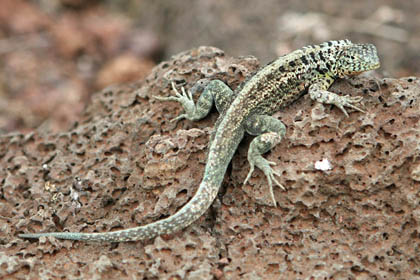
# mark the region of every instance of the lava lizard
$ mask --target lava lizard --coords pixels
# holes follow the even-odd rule
[[[262,170],[267,178],[272,202],[276,205],[272,188],[274,183],[284,189],[275,177],[281,175],[270,167],[276,163],[266,160],[261,156],[280,142],[286,131],[285,124],[270,115],[287,106],[307,92],[312,99],[322,103],[335,105],[348,117],[345,106],[363,112],[356,104],[362,101],[361,97],[340,96],[327,90],[336,78],[343,78],[378,68],[380,64],[375,46],[371,44],[355,44],[347,40],[338,40],[305,47],[278,58],[255,73],[233,91],[220,80],[201,80],[187,93],[182,86],[180,94],[172,83],[175,96],[154,98],[165,101],[176,101],[182,104],[185,112],[173,120],[185,118],[192,121],[199,120],[206,116],[214,103],[221,114],[216,124],[214,133],[212,137],[203,179],[192,199],[172,216],[143,226],[110,232],[97,233],[60,232],[19,234],[21,238],[55,237],[61,239],[107,242],[118,242],[150,239],[163,234],[170,234],[186,227],[195,221],[210,207],[218,192],[228,166],[245,132],[257,136],[251,143],[247,155],[250,166],[250,170],[244,182],[247,182],[254,170],[255,166]],[[193,101],[192,92],[203,90],[197,102]]]

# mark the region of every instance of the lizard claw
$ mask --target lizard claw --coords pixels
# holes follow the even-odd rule
[[[185,114],[180,114],[180,115],[168,121],[173,122],[175,122],[179,120],[186,119],[187,117],[187,115]]]
[[[347,95],[345,96],[340,96],[334,104],[335,105],[347,116],[345,117],[349,117],[348,113],[347,112],[344,107],[348,107],[360,112],[365,113],[365,111],[358,107],[353,104],[355,104],[359,103],[362,101],[363,97],[359,96],[354,97]]]
[[[244,182],[244,184],[246,184],[250,178],[255,169],[255,165],[264,172],[268,182],[270,195],[272,201],[275,207],[277,203],[274,196],[273,187],[273,182],[278,186],[284,190],[286,190],[284,186],[278,182],[275,176],[281,176],[281,174],[271,168],[271,165],[276,165],[276,163],[274,162],[269,161],[264,158],[260,156],[257,156],[256,158],[249,161],[250,163],[250,170]]]
[[[194,116],[195,106],[192,95],[190,91],[186,91],[184,87],[181,87],[181,93],[176,89],[175,84],[174,82],[171,82],[172,88],[175,93],[175,96],[164,97],[160,96],[152,96],[156,99],[162,101],[175,101],[181,103],[185,111],[186,112],[170,120],[172,122],[183,119],[192,119],[188,116]]]
[[[245,185],[247,183],[255,169],[254,164],[251,163],[250,170],[248,173],[246,178],[243,183]]]

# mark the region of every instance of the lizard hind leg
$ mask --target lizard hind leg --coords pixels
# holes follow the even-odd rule
[[[263,171],[268,180],[270,196],[275,207],[277,205],[273,191],[273,182],[284,190],[286,189],[276,180],[275,176],[281,176],[281,174],[273,170],[271,166],[276,164],[265,159],[261,155],[267,152],[280,142],[284,136],[286,131],[285,125],[279,120],[273,117],[266,115],[251,115],[245,122],[245,128],[248,133],[252,135],[260,135],[254,138],[249,147],[248,154],[248,160],[250,164],[250,170],[244,182],[245,185],[250,178],[256,166]]]

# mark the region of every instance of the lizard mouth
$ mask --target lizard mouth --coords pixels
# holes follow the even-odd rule
[[[379,60],[378,63],[374,64],[369,70],[373,70],[379,68],[380,66]]]
[[[359,75],[359,74],[364,73],[367,71],[371,71],[379,68],[380,67],[380,63],[379,62],[377,63],[372,65],[367,69],[356,71],[352,71],[352,72],[347,74],[346,76],[351,77]]]

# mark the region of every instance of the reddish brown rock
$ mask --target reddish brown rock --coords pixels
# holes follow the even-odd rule
[[[288,129],[285,140],[265,157],[278,163],[276,169],[282,172],[281,182],[287,187],[288,191],[274,190],[279,207],[271,207],[266,180],[260,171],[256,172],[247,185],[241,185],[249,169],[246,157],[247,148],[252,137],[246,136],[231,164],[218,197],[206,214],[189,227],[175,234],[146,241],[115,244],[104,244],[63,241],[43,238],[39,241],[25,241],[15,237],[20,232],[74,231],[93,232],[128,228],[151,222],[175,213],[194,193],[201,179],[206,159],[208,141],[217,113],[195,123],[185,120],[176,123],[168,121],[181,113],[181,106],[174,102],[157,102],[152,95],[169,95],[171,80],[190,88],[197,79],[205,77],[221,78],[234,88],[259,65],[254,57],[230,58],[216,48],[203,47],[174,56],[173,60],[160,63],[145,80],[134,84],[108,88],[97,94],[79,121],[70,130],[52,134],[36,131],[31,134],[9,134],[0,137],[0,218],[1,222],[0,277],[61,278],[88,278],[245,279],[294,279],[298,278],[331,279],[413,279],[420,276],[419,263],[420,182],[419,159],[420,80],[416,78],[371,80],[364,78],[336,82],[331,91],[363,96],[366,113],[352,112],[347,119],[338,108],[315,103],[307,96],[276,115],[283,120]],[[331,163],[331,170],[322,171],[315,168],[315,163],[325,159]]]

